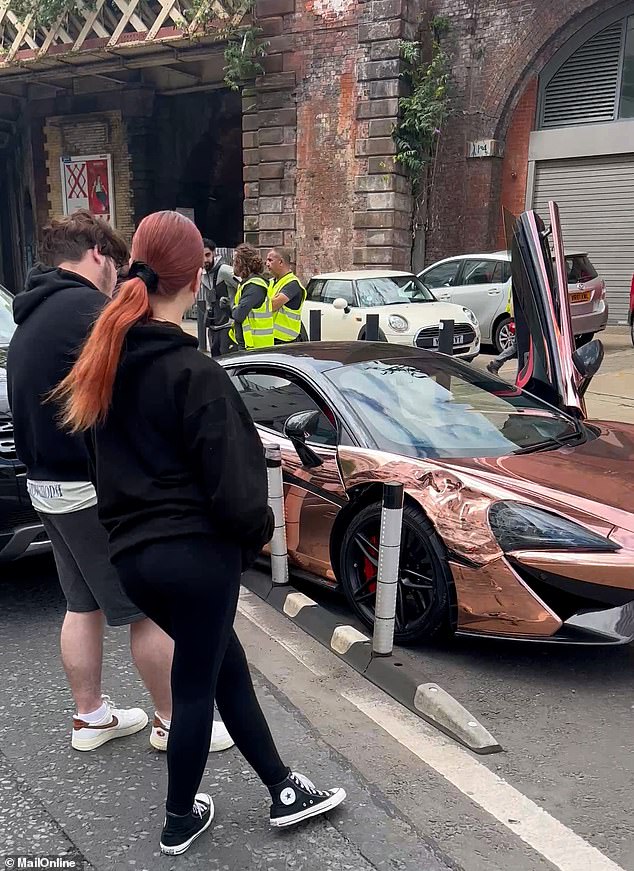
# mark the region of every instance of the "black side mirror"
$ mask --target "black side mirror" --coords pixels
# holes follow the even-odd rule
[[[603,345],[601,341],[595,339],[576,350],[573,354],[573,361],[576,368],[583,377],[583,380],[578,389],[581,396],[584,395],[593,377],[599,370],[604,358],[605,353]]]
[[[293,444],[304,467],[315,468],[322,465],[323,461],[306,443],[306,439],[313,435],[318,425],[321,415],[320,411],[311,411],[309,412],[301,412],[291,415],[286,421],[284,427],[284,434]]]

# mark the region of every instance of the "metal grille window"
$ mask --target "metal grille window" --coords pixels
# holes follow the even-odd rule
[[[620,118],[634,118],[634,15],[628,19],[627,26],[627,31],[625,41],[623,68],[621,90],[621,98],[619,114]]]
[[[620,97],[621,72],[623,68],[626,24],[628,19],[623,19],[600,32],[584,43],[568,58],[546,85],[543,92],[541,110],[541,124],[543,128],[612,121],[618,117]]]

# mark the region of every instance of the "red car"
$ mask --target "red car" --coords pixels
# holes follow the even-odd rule
[[[628,319],[630,327],[632,344],[634,345],[634,277],[633,275],[630,293],[630,297],[629,312]]]

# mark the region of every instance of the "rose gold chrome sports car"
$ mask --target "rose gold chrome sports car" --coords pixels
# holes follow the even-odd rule
[[[634,637],[634,485],[634,426],[584,420],[582,395],[602,356],[597,341],[575,353],[568,311],[556,288],[567,290],[565,270],[557,280],[541,220],[528,212],[515,223],[513,249],[515,310],[520,358],[519,380],[531,388],[529,393],[440,353],[370,342],[301,344],[227,357],[222,361],[258,427],[264,443],[280,443],[282,448],[289,556],[294,570],[313,580],[342,588],[354,612],[368,625],[373,622],[382,482],[402,481],[406,491],[396,623],[396,642],[409,644],[431,638],[441,630],[529,639],[586,643],[622,643]],[[563,267],[556,208],[551,211],[557,266]]]

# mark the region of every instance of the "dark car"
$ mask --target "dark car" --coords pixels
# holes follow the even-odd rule
[[[15,329],[12,313],[12,295],[0,284],[0,562],[6,562],[51,547],[40,521],[31,504],[26,487],[26,471],[24,465],[17,460],[14,443],[12,419],[7,398],[6,358],[8,345]]]

